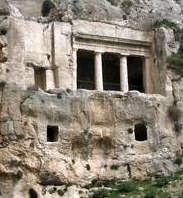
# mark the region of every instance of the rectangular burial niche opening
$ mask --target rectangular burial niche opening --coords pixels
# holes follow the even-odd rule
[[[136,90],[140,92],[144,93],[145,89],[144,91],[143,76],[143,72],[144,58],[142,57],[133,56],[129,56],[127,59],[128,71],[128,76],[129,90]]]
[[[147,139],[147,128],[145,124],[143,123],[137,123],[139,124],[135,124],[134,130],[135,136],[135,140],[138,141],[146,141]]]
[[[59,129],[58,126],[54,126],[48,125],[47,128],[47,142],[57,142],[58,140]]]
[[[44,90],[46,90],[46,69],[44,68],[38,68],[34,67],[34,74],[35,84],[36,88],[40,88]]]
[[[103,73],[103,84],[104,90],[111,90],[120,91],[120,59],[119,55],[112,53],[104,53],[102,57]]]
[[[77,55],[77,88],[79,89],[83,89],[94,90],[95,88],[94,70],[94,65],[95,59],[94,52],[85,50],[78,50]]]

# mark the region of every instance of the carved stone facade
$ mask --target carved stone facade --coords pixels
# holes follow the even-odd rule
[[[174,79],[174,75],[166,67],[166,61],[169,48],[165,45],[174,39],[173,31],[162,28],[154,31],[141,31],[117,24],[104,22],[95,22],[80,20],[72,20],[72,22],[39,22],[22,17],[18,11],[14,9],[15,13],[3,18],[7,32],[0,35],[0,94],[1,98],[0,113],[0,193],[7,198],[32,198],[35,194],[39,198],[53,198],[57,197],[74,198],[80,198],[78,191],[74,186],[68,188],[70,184],[82,186],[90,184],[95,180],[111,180],[142,179],[149,178],[155,175],[168,175],[178,169],[173,163],[176,157],[176,153],[181,151],[183,131],[176,133],[174,120],[170,117],[170,108],[176,102],[180,117],[178,122],[182,123],[183,111],[182,99],[183,91],[181,78]],[[68,187],[63,196],[58,193]],[[119,167],[114,171],[113,166]]]
[[[128,74],[127,57],[138,57],[143,59],[143,84],[145,93],[156,93],[153,89],[153,83],[151,75],[153,71],[153,32],[144,32],[121,26],[96,22],[77,21],[73,21],[73,24],[58,22],[47,24],[42,24],[35,22],[12,18],[10,21],[9,29],[10,33],[8,45],[9,52],[8,57],[8,67],[13,67],[10,65],[17,64],[16,68],[10,70],[6,78],[9,81],[14,82],[22,87],[26,88],[35,85],[35,72],[39,70],[35,68],[40,68],[40,72],[45,70],[45,86],[40,86],[48,89],[59,88],[77,90],[77,50],[83,50],[95,52],[95,62],[93,66],[95,71],[95,87],[94,89],[103,91],[102,54],[107,53],[115,54],[119,56],[120,78],[120,90],[125,92],[128,91]],[[19,75],[13,75],[18,71]]]

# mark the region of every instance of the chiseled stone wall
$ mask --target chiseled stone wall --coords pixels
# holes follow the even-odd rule
[[[11,0],[11,3],[20,10],[21,13],[26,17],[36,17],[41,16],[41,10],[42,4],[44,0]]]

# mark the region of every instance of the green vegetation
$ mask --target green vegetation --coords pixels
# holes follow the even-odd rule
[[[183,30],[175,23],[167,19],[161,19],[163,20],[158,20],[154,22],[153,26],[154,28],[158,28],[162,27],[169,28],[173,30],[175,35],[175,39],[180,43],[180,46],[178,52],[174,54],[167,59],[168,64],[169,62],[170,68],[174,69],[177,74],[182,75],[183,75]],[[178,129],[181,126],[177,126]]]
[[[175,69],[176,73],[182,76],[183,74],[183,30],[181,34],[180,45],[180,47],[178,51],[178,53],[174,54],[170,57],[168,59],[168,63],[173,67],[171,68]]]
[[[118,170],[120,166],[118,165],[111,165],[110,169],[113,170]]]
[[[166,176],[168,177],[162,176],[163,177],[154,178],[153,180],[139,181],[135,180],[125,181],[117,181],[119,182],[110,181],[108,182],[106,181],[102,183],[98,186],[98,190],[96,190],[97,185],[96,187],[97,182],[95,182],[95,190],[91,190],[92,194],[91,194],[90,198],[119,198],[123,196],[123,197],[128,198],[134,198],[138,197],[145,198],[171,198],[172,196],[169,191],[167,191],[169,185],[176,181],[181,181],[183,176],[183,170],[180,170],[180,171],[171,176]],[[178,196],[180,195],[181,197],[182,193],[182,189],[181,188],[179,193],[178,191]]]
[[[109,192],[108,191],[104,189],[99,189],[101,190],[95,191],[94,192],[92,196],[92,198],[108,198],[109,196]]]
[[[183,73],[183,30],[178,30],[180,31],[176,34],[178,38],[180,45],[178,52],[175,54],[174,54],[168,58],[167,62],[168,60],[168,62],[171,66],[171,68],[175,70],[177,74],[181,75],[182,77]]]
[[[174,122],[174,128],[178,135],[179,133],[180,135],[183,126],[181,122],[181,112],[177,107],[175,104],[173,105],[169,108],[169,115],[170,119]]]
[[[181,165],[183,162],[183,154],[179,153],[177,153],[176,156],[176,158],[174,162],[176,164],[179,166],[181,166]]]
[[[170,64],[170,68],[174,69],[176,73],[181,75],[182,77],[183,73],[183,52],[179,52],[175,54],[174,54],[168,58],[168,63]]]
[[[45,0],[42,5],[42,9],[41,12],[43,17],[47,17],[49,14],[52,8],[53,9],[55,7],[54,3],[50,0]]]
[[[154,22],[153,26],[154,28],[158,28],[163,27],[172,29],[176,32],[180,32],[181,30],[176,23],[173,22],[167,19],[161,19],[163,20],[158,20]]]
[[[130,181],[125,181],[127,182],[120,183],[119,186],[117,186],[118,191],[121,193],[128,193],[132,192],[136,190],[136,184],[134,182]]]
[[[129,14],[130,10],[133,5],[133,1],[131,0],[123,0],[121,4],[121,8],[123,8],[123,10],[127,13],[125,14]]]
[[[157,178],[155,183],[154,186],[158,188],[160,188],[164,187],[168,184],[171,179],[168,177],[159,177],[161,178]]]

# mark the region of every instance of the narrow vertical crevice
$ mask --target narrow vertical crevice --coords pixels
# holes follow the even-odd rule
[[[0,120],[1,118],[2,110],[3,104],[4,92],[4,88],[6,83],[7,82],[3,81],[1,82],[0,83],[0,89],[1,93],[0,104]]]
[[[129,178],[133,177],[132,176],[130,164],[127,164],[127,170]]]
[[[3,105],[4,91],[4,90],[6,83],[7,82],[3,81],[1,82],[0,83],[0,89],[1,93],[0,104],[0,120],[1,122],[2,117]],[[2,126],[0,122],[0,134],[2,133]]]

